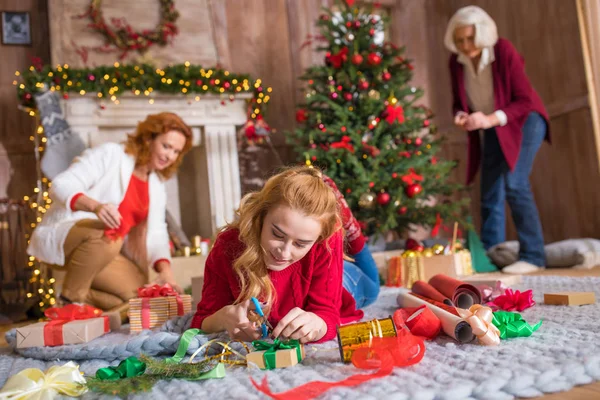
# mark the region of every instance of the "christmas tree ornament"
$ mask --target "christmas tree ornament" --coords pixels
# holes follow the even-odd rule
[[[400,215],[404,215],[408,212],[408,208],[406,206],[402,206],[400,207],[399,207],[397,212],[399,216]]]
[[[359,199],[359,205],[361,208],[370,209],[374,207],[375,203],[375,197],[372,193],[368,192],[361,194],[360,198]]]
[[[441,244],[434,244],[431,249],[435,255],[440,255],[444,254],[445,247]]]
[[[304,109],[298,109],[296,113],[296,120],[298,123],[302,123],[307,121],[308,119],[308,112]]]
[[[330,92],[330,97],[332,100],[336,100],[339,96],[340,95],[336,92],[332,92],[331,94]]]
[[[358,86],[360,90],[367,90],[369,87],[369,82],[365,80],[361,80]]]
[[[349,42],[353,41],[355,37],[354,34],[353,34],[349,32],[345,35],[345,39]]]
[[[408,197],[412,198],[421,193],[423,189],[421,185],[417,183],[415,183],[406,187],[406,190],[405,190]]]
[[[379,205],[387,205],[390,201],[390,197],[389,193],[383,192],[384,193],[379,193],[377,196],[377,201]]]
[[[368,123],[369,129],[374,129],[377,125],[377,117],[374,116],[370,116],[368,119]]]
[[[387,71],[385,71],[382,75],[382,80],[385,81],[389,81],[391,79],[392,75]]]
[[[378,55],[374,53],[370,53],[368,56],[368,63],[371,65],[375,66],[380,64],[382,60],[382,58]]]
[[[435,254],[432,248],[426,248],[422,251],[422,255],[425,257],[431,257]]]
[[[406,240],[405,247],[407,250],[411,250],[421,253],[424,249],[424,248],[423,244],[416,240],[411,238],[410,238]]]
[[[369,31],[369,35],[372,36],[374,36],[376,32],[374,28],[373,30],[372,27]]]
[[[345,93],[344,94],[344,99],[347,101],[352,101],[353,97],[352,93],[347,92]]]
[[[379,100],[380,98],[380,92],[374,89],[373,89],[368,92],[369,99],[370,98],[375,100]]]
[[[354,54],[351,59],[351,62],[355,65],[361,65],[363,62],[363,57],[359,54]]]

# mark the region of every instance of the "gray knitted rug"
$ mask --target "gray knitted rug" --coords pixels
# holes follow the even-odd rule
[[[444,335],[428,343],[425,357],[418,365],[407,368],[396,368],[391,376],[373,380],[356,387],[334,389],[324,395],[322,399],[434,399],[438,400],[467,399],[511,399],[517,397],[533,397],[548,393],[563,391],[600,379],[600,308],[599,304],[577,307],[542,305],[544,292],[571,291],[593,291],[600,298],[600,277],[577,278],[541,276],[537,277],[524,277],[521,289],[533,288],[535,300],[540,304],[522,313],[526,321],[536,323],[543,318],[542,327],[530,337],[506,340],[496,347],[485,347],[475,343],[459,345]],[[268,371],[238,367],[228,369],[225,379],[196,382],[180,381],[160,381],[150,393],[132,395],[131,399],[166,399],[211,398],[256,399],[265,398],[250,384],[250,375],[258,382],[267,375],[272,392],[281,392],[314,380],[338,381],[358,372],[353,366],[341,364],[336,341],[307,347],[307,357],[301,364],[291,368]],[[141,352],[157,355],[174,353],[178,339],[178,334],[189,321],[189,316],[179,320],[171,321],[160,331],[130,337],[123,333],[111,333],[84,346],[70,346],[22,351],[22,356],[8,351],[0,355],[0,386],[12,375],[26,368],[33,367],[43,369],[75,358],[86,374],[94,374],[98,368],[119,364],[114,355],[120,353],[120,359]],[[395,289],[384,288],[378,302],[366,309],[366,318],[385,318],[396,310]],[[201,336],[191,345],[190,352],[209,338]],[[83,399],[108,399],[93,393],[84,394]],[[6,334],[9,342],[14,342],[14,330]]]

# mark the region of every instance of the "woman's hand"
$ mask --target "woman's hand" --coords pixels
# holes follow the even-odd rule
[[[491,117],[486,115],[481,112],[476,112],[469,115],[463,127],[468,131],[472,131],[482,129],[489,129],[495,125],[493,122]]]
[[[227,306],[218,311],[218,317],[222,326],[228,333],[231,338],[246,341],[252,341],[260,339],[261,334],[256,323],[249,320],[248,315],[249,308],[252,304],[250,300],[247,300],[241,303]]]
[[[468,113],[467,113],[463,111],[458,111],[460,112],[457,112],[454,118],[454,124],[459,127],[464,128],[464,126],[467,121],[469,116]]]
[[[294,339],[298,340],[302,343],[314,342],[322,338],[327,333],[327,326],[323,319],[311,312],[307,312],[297,307],[291,310],[286,316],[281,319],[273,331],[272,335],[275,339],[280,336],[284,338]]]
[[[93,209],[93,211],[97,216],[99,220],[103,222],[105,226],[111,229],[117,229],[121,224],[122,217],[118,210],[118,207],[113,204],[109,203],[100,204]]]
[[[162,284],[168,284],[176,291],[181,294],[183,293],[182,288],[177,284],[170,265],[167,261],[159,261],[155,267],[155,268],[159,275],[156,280],[157,283]]]

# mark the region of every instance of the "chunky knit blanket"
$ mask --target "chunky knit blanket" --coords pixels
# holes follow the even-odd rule
[[[524,277],[521,289],[533,289],[537,305],[521,313],[530,324],[543,320],[541,328],[530,337],[505,340],[497,347],[485,347],[475,343],[459,345],[450,338],[442,336],[428,343],[424,359],[417,365],[407,368],[396,368],[390,376],[373,380],[353,388],[332,390],[322,397],[328,399],[482,399],[511,399],[517,397],[534,397],[547,393],[563,391],[600,379],[600,337],[599,331],[600,309],[598,304],[576,307],[543,305],[543,292],[572,291],[592,291],[600,298],[600,278],[593,277],[583,278],[548,276]],[[337,381],[356,373],[367,373],[340,362],[337,342],[331,341],[323,344],[307,346],[307,357],[302,363],[291,368],[263,371],[253,368],[234,367],[227,370],[227,376],[222,380],[193,382],[183,381],[160,381],[150,393],[131,395],[135,399],[162,399],[213,398],[258,399],[265,398],[250,384],[250,376],[259,381],[266,375],[273,392],[284,391],[313,380]],[[77,360],[85,374],[93,374],[98,368],[117,364],[119,359],[142,352],[155,355],[172,355],[176,349],[179,334],[189,322],[189,316],[169,322],[160,332],[149,332],[135,336],[128,336],[124,332],[110,333],[85,345],[29,350],[24,349],[17,353],[7,351],[0,355],[0,387],[11,374],[30,367],[45,369],[52,365],[61,364],[70,359]],[[365,310],[367,319],[388,317],[396,308],[396,291],[391,288],[383,288],[380,299]],[[199,336],[190,348],[190,352],[207,340],[207,336]],[[11,331],[7,333],[8,343],[14,343],[15,333]],[[85,399],[102,398],[96,394],[84,394]]]

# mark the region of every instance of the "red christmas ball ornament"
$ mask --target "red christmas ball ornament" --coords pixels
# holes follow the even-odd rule
[[[317,157],[315,156],[313,156],[311,157],[312,161],[316,161],[317,159]]]
[[[398,214],[400,215],[404,215],[406,214],[408,210],[406,206],[403,206],[398,208]]]
[[[196,80],[196,84],[197,86],[201,86],[203,83],[203,81],[201,80]]]
[[[406,193],[408,197],[412,198],[422,192],[423,188],[422,187],[419,183],[414,183],[412,184],[407,186],[405,190]]]
[[[369,31],[369,35],[372,36],[374,36],[375,32],[375,31],[376,30],[371,28]]]
[[[393,174],[392,172],[392,178],[394,178],[394,179],[398,177],[398,175],[395,171]]]
[[[422,143],[423,142],[421,138],[416,138],[415,141],[415,145],[420,146]]]
[[[362,64],[363,60],[363,57],[359,54],[354,54],[351,59],[351,61],[354,65],[358,65]]]
[[[379,193],[377,196],[377,200],[378,204],[383,205],[384,205],[388,204],[390,200],[390,196],[388,193],[384,192],[385,193]]]
[[[64,93],[63,96],[64,99],[67,100],[69,99],[69,95],[66,93]]]
[[[352,101],[353,97],[354,96],[350,93],[345,93],[344,95],[344,99],[347,101]]]
[[[378,65],[381,63],[382,59],[380,56],[374,53],[370,53],[368,56],[368,63],[371,65]]]
[[[211,86],[214,86],[215,82],[215,79],[212,79],[209,81]]]
[[[423,251],[424,246],[418,241],[414,239],[410,238],[408,240],[407,238],[405,245],[405,249],[408,250],[419,251],[419,252]]]
[[[360,90],[367,90],[369,87],[369,83],[365,80],[364,80],[360,82],[358,86]]]
[[[298,109],[296,113],[296,120],[299,124],[308,120],[308,112],[304,109]]]
[[[346,27],[349,28],[353,27],[352,26],[352,22],[351,21],[347,21],[346,23]]]
[[[387,81],[389,81],[390,80],[392,76],[391,73],[390,73],[386,71],[382,75],[382,80]]]
[[[346,192],[348,194],[352,193],[352,191],[349,187],[348,189],[347,187]]]
[[[88,80],[93,81],[95,81],[95,76],[91,74],[89,75],[88,76]]]
[[[373,183],[375,182],[370,182],[369,185],[370,188],[373,188],[375,184]]]
[[[32,97],[33,96],[29,93],[27,93],[23,96],[25,100],[30,100]]]
[[[329,21],[330,17],[328,16],[330,15],[324,14],[319,17],[322,21]]]
[[[430,126],[430,122],[429,120],[425,120],[423,124],[424,127],[428,127]]]
[[[337,92],[333,92],[330,94],[330,98],[334,100],[336,100],[339,96]]]
[[[360,21],[355,21],[354,23],[354,27],[355,29],[359,29],[361,25]]]
[[[229,89],[231,86],[232,85],[228,82],[225,82],[223,85],[223,86],[225,89]]]
[[[318,124],[318,129],[322,130],[325,129],[325,125],[323,123],[319,123],[321,124]]]
[[[311,149],[316,149],[317,145],[316,147],[316,144],[312,143],[310,146]]]

